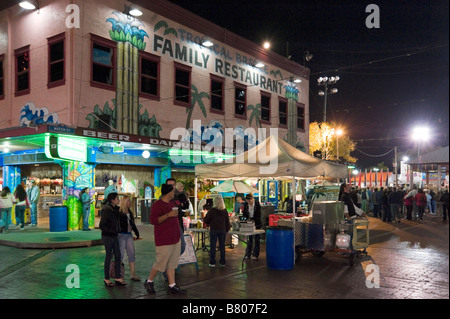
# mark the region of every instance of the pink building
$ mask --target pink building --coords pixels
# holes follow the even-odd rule
[[[309,108],[309,69],[237,35],[165,0],[136,1],[143,14],[137,18],[128,13],[130,2],[118,0],[75,1],[63,0],[39,0],[38,8],[31,10],[22,9],[15,1],[5,0],[0,5],[0,146],[4,168],[15,171],[22,166],[35,164],[36,160],[19,161],[10,157],[29,152],[44,153],[46,134],[70,134],[86,141],[88,156],[110,142],[127,142],[121,152],[149,150],[150,156],[146,163],[137,163],[152,167],[149,179],[158,187],[160,171],[171,170],[174,166],[161,151],[148,145],[168,146],[168,140],[180,140],[180,135],[174,135],[174,128],[190,133],[183,139],[189,143],[212,128],[212,136],[202,135],[202,140],[213,145],[225,146],[224,138],[215,133],[223,133],[226,128],[232,128],[237,139],[244,139],[244,130],[252,127],[257,134],[259,127],[267,130],[277,128],[277,135],[293,145],[308,146]],[[100,153],[94,158],[87,158],[84,162],[97,164],[95,175],[99,175],[103,164],[133,166],[130,160],[113,161]],[[250,134],[244,141],[250,146],[255,145],[258,135]],[[54,164],[47,149],[45,159]],[[211,40],[212,46],[202,44],[205,39]],[[124,167],[115,167],[119,172]],[[12,187],[17,182],[8,182]],[[34,174],[26,169],[27,175]]]

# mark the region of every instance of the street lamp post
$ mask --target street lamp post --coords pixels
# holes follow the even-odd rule
[[[343,134],[343,131],[340,129],[338,129],[335,131],[336,135],[336,156],[338,163],[339,161],[339,136]]]
[[[330,94],[334,94],[338,92],[337,88],[328,89],[328,85],[334,84],[340,79],[339,76],[333,76],[329,78],[327,77],[322,77],[318,78],[318,85],[320,86],[324,86],[324,90],[319,91],[319,95],[324,97],[324,101],[323,122],[326,122],[326,114],[327,100],[327,96]]]

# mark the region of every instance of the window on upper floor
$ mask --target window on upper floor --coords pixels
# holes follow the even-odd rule
[[[0,100],[4,98],[4,63],[4,54],[1,54],[0,57]]]
[[[270,124],[270,115],[271,117],[270,110],[270,105],[271,95],[270,93],[262,92],[261,90],[261,121],[267,122],[267,124]]]
[[[297,129],[301,130],[305,130],[305,105],[301,103],[297,103]]]
[[[279,97],[279,126],[282,127],[287,127],[287,123],[288,115],[287,116],[288,110],[288,103],[287,99]]]
[[[247,90],[246,86],[241,84],[235,83],[235,116],[243,118],[246,118],[246,110],[247,94]]]
[[[211,111],[217,111],[224,112],[224,85],[225,81],[224,78],[219,77],[214,75],[210,75],[211,83]]]
[[[116,66],[115,51],[116,51],[114,42],[91,34],[92,47],[91,54],[91,61],[92,65],[91,72],[91,86],[115,90],[115,72]]]
[[[65,84],[65,32],[47,39],[48,43],[48,85],[47,83],[48,88],[59,86]]]
[[[159,75],[160,73],[159,69],[160,65],[160,57],[144,52],[140,52],[140,96],[152,99],[158,99],[159,101],[160,95],[160,79]]]
[[[15,96],[27,94],[30,92],[30,46],[29,45],[15,50],[15,67],[16,65],[15,72]]]
[[[174,104],[183,106],[190,107],[191,97],[191,67],[175,62],[174,61],[175,69],[175,95]]]

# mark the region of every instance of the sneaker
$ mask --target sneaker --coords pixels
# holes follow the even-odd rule
[[[215,266],[215,264],[211,264],[210,262],[209,267],[214,268]]]
[[[170,294],[174,294],[183,295],[187,293],[187,291],[182,289],[176,285],[172,287],[169,287],[168,292]]]
[[[16,229],[20,229],[22,226],[22,225],[20,222],[16,227]]]
[[[156,293],[155,289],[154,288],[154,284],[153,282],[149,282],[147,278],[145,282],[144,281],[144,286],[148,294],[152,294]]]
[[[257,262],[258,258],[257,256],[256,256],[251,256],[251,260],[256,260]]]
[[[222,268],[226,267],[226,265],[224,264],[220,264],[221,269]]]

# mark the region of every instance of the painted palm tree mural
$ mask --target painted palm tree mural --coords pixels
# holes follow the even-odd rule
[[[260,127],[261,129],[261,106],[259,102],[258,104],[254,105],[249,105],[247,106],[247,110],[251,111],[251,113],[249,119],[249,127],[251,127],[253,119],[255,119],[255,123],[259,129]]]
[[[191,119],[195,105],[199,106],[204,118],[208,117],[207,116],[205,105],[203,101],[204,98],[210,99],[210,95],[208,93],[204,92],[199,92],[196,86],[192,84],[191,87],[191,107],[187,108],[186,109],[187,116],[186,123],[186,129],[189,129],[191,126]]]
[[[101,109],[98,104],[94,106],[94,111],[85,117],[89,122],[89,128],[98,129],[99,123],[105,115],[110,119],[110,123],[105,123],[120,132],[135,134],[151,137],[158,137],[162,127],[157,123],[155,116],[150,117],[147,110],[140,114],[142,106],[139,102],[139,50],[144,50],[146,47],[145,37],[149,36],[142,28],[144,25],[141,21],[130,16],[114,10],[113,13],[117,19],[109,18],[105,21],[111,23],[112,28],[109,32],[111,39],[117,42],[117,55],[116,53],[117,77],[116,98],[111,100],[112,106],[107,100]]]

